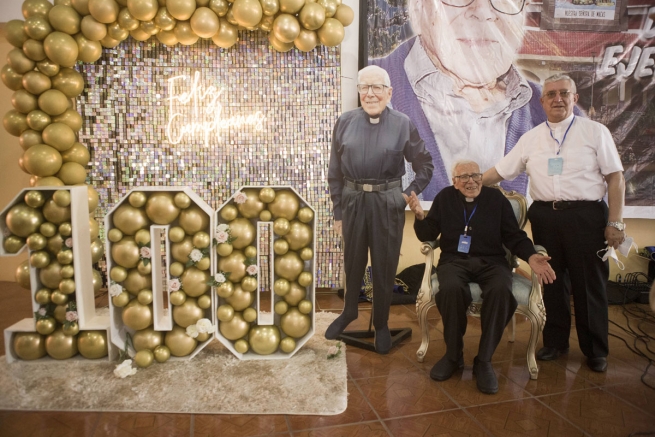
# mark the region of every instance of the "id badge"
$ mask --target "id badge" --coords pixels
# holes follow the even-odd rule
[[[556,175],[560,175],[562,174],[563,166],[563,159],[562,157],[558,157],[556,158],[550,158],[548,161],[548,174],[549,176]]]
[[[467,235],[460,235],[458,247],[458,252],[463,253],[469,253],[471,242],[471,237]]]

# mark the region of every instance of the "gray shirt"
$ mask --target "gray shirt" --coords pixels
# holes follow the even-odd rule
[[[371,123],[369,116],[361,107],[343,114],[337,121],[333,130],[331,152],[328,173],[328,180],[333,206],[335,220],[342,220],[341,197],[345,178],[355,181],[377,184],[400,179],[405,173],[405,159],[412,164],[416,177],[404,191],[407,195],[413,191],[418,194],[427,186],[431,179],[433,170],[432,159],[415,127],[407,116],[390,108],[386,108],[380,116],[378,123]]]

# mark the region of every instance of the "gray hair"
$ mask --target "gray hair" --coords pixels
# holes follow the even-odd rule
[[[361,83],[361,75],[368,73],[375,73],[382,74],[384,81],[384,86],[391,87],[390,78],[388,72],[384,69],[378,66],[374,65],[370,65],[363,68],[358,72],[358,84]]]
[[[569,81],[571,85],[572,91],[574,95],[576,92],[576,85],[574,80],[569,76],[565,74],[561,73],[557,73],[545,79],[544,84],[544,88],[546,84],[563,80]],[[543,90],[542,93],[543,95]]]
[[[472,164],[478,166],[479,169],[479,164],[476,162],[472,160],[462,159],[463,160],[458,160],[454,162],[451,168],[451,173],[454,177],[456,168],[460,166]]]

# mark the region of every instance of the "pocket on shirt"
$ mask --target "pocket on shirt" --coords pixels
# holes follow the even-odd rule
[[[397,178],[401,177],[404,173],[404,155],[402,150],[385,149],[385,154],[383,172],[381,176],[385,179],[393,178]]]

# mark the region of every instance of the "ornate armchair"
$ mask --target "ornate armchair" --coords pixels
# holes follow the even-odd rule
[[[531,379],[537,379],[538,369],[535,357],[535,351],[539,333],[543,330],[546,318],[545,310],[542,297],[542,288],[534,272],[530,280],[514,271],[518,264],[517,259],[507,251],[508,262],[513,271],[513,279],[512,292],[518,303],[516,313],[527,317],[531,325],[531,332],[527,352],[527,363]],[[438,241],[424,242],[421,246],[421,253],[425,255],[425,261],[426,267],[417,299],[416,306],[418,321],[421,331],[422,341],[417,353],[418,362],[423,362],[429,345],[429,332],[430,328],[427,320],[428,310],[436,305],[434,296],[439,292],[439,286],[436,274],[432,275],[432,267],[434,263],[434,251],[438,246]],[[527,221],[527,202],[524,196],[514,191],[508,192],[497,186],[497,188],[509,199],[519,224],[522,230]],[[481,290],[477,283],[469,283],[473,300],[467,311],[468,316],[480,317],[480,310],[483,303],[481,297]],[[515,321],[513,317],[511,328],[510,341],[514,342],[514,329]],[[547,255],[546,250],[541,246],[534,246],[538,253]]]

